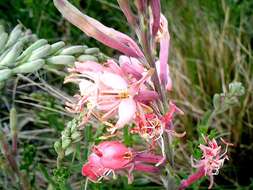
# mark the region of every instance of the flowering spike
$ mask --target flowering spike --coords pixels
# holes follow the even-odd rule
[[[76,8],[66,0],[54,0],[54,3],[57,8],[67,20],[80,29],[87,35],[96,39],[97,40],[110,47],[120,51],[125,54],[129,56],[136,57],[143,57],[143,54],[136,43],[128,36],[120,32],[113,29],[105,26],[103,24],[96,20],[84,14],[83,14]]]

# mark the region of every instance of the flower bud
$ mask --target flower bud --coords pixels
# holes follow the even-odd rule
[[[60,55],[56,56],[53,56],[47,59],[47,63],[49,64],[64,65],[74,64],[75,60],[75,57],[68,55]]]
[[[96,54],[100,52],[99,48],[89,48],[85,50],[85,54]]]
[[[62,148],[61,142],[62,141],[58,140],[54,143],[54,148],[57,153],[59,154],[61,152]]]
[[[19,56],[23,49],[23,43],[21,42],[17,42],[10,50],[3,58],[0,62],[0,66],[5,66],[10,67],[14,66],[17,58]]]
[[[83,14],[76,8],[66,0],[54,0],[54,3],[56,7],[62,14],[65,18],[80,29],[87,35],[94,38],[95,39],[108,46],[109,47],[113,48],[129,56],[136,57],[142,57],[144,56],[142,52],[138,46],[135,42],[135,41],[125,34],[122,33],[111,28],[107,27],[98,21],[92,18],[87,15]]]
[[[155,36],[157,34],[160,24],[160,15],[161,9],[160,0],[151,0],[150,2],[152,11],[153,19],[152,31],[152,35]]]
[[[42,68],[42,67],[45,63],[45,61],[41,59],[38,59],[38,60],[27,62],[20,65],[14,68],[13,71],[15,73],[31,73],[36,71]]]
[[[45,45],[39,48],[32,52],[32,54],[29,58],[28,61],[33,61],[35,60],[44,58],[50,54],[50,52],[51,46],[48,44]]]
[[[83,46],[79,45],[80,46],[74,46],[68,47],[64,49],[60,52],[60,55],[67,55],[80,54],[84,53],[84,52],[86,48],[87,47]]]
[[[95,56],[89,55],[82,55],[80,56],[76,59],[80,62],[91,61],[98,62],[98,60]]]
[[[80,140],[81,136],[81,133],[78,131],[75,132],[71,134],[71,138],[73,141],[77,141]]]
[[[66,45],[65,44],[63,41],[59,41],[61,42],[57,42],[51,45],[50,55],[54,54]]]
[[[69,138],[63,138],[62,141],[62,149],[66,149],[71,143],[71,139]]]
[[[18,60],[21,60],[22,59],[33,52],[35,50],[39,48],[48,43],[47,40],[43,39],[41,39],[35,42],[26,49],[18,58]]]
[[[10,34],[9,38],[6,44],[6,47],[10,47],[18,41],[22,33],[22,27],[21,25],[17,25],[12,31]]]

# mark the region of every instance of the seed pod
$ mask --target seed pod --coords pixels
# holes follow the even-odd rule
[[[99,48],[89,48],[85,50],[85,54],[96,54],[100,52]]]
[[[93,61],[98,62],[98,60],[95,56],[89,55],[82,55],[78,57],[77,60],[81,62],[89,61]]]
[[[6,47],[9,47],[16,43],[18,41],[22,34],[22,27],[21,25],[17,25],[12,31],[10,34],[9,38],[6,44]]]
[[[54,54],[66,45],[65,44],[63,41],[59,41],[61,42],[57,42],[51,45],[51,48],[50,55]]]
[[[23,43],[21,42],[17,42],[11,49],[3,58],[4,59],[0,60],[0,66],[5,66],[10,67],[14,66],[17,58],[19,56],[23,49]]]
[[[50,52],[51,46],[48,44],[45,45],[39,48],[32,52],[31,56],[29,57],[28,61],[33,61],[35,60],[44,58],[50,54]]]
[[[5,47],[5,45],[8,39],[8,34],[4,32],[2,33],[0,33],[0,52],[2,52]]]
[[[20,65],[13,69],[13,72],[16,73],[31,73],[36,71],[42,68],[42,67],[45,63],[45,61],[46,60],[40,59],[37,60],[24,63],[21,65]]]
[[[48,41],[44,39],[41,39],[35,42],[26,49],[18,58],[18,60],[21,60],[22,59],[33,52],[35,50],[39,48],[48,43]]]
[[[84,53],[85,49],[85,47],[80,45],[81,46],[74,46],[68,47],[64,49],[60,52],[60,55],[67,55],[80,54]]]
[[[68,55],[60,55],[56,56],[53,56],[47,59],[47,63],[49,64],[64,65],[74,64],[75,60],[75,57]]]
[[[7,80],[12,74],[12,73],[11,69],[3,69],[1,70],[0,71],[0,82]]]

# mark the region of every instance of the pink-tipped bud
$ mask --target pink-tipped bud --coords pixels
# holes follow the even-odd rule
[[[96,20],[84,14],[83,14],[76,8],[66,0],[54,0],[54,3],[56,7],[62,14],[67,20],[80,29],[87,35],[94,38],[104,44],[125,54],[129,56],[136,57],[143,57],[143,53],[133,39],[132,39],[128,36],[120,32],[108,27],[104,26],[103,24]]]

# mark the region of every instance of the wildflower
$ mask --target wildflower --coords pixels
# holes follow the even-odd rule
[[[68,104],[74,111],[82,111],[84,103],[87,103],[88,111],[87,118],[92,115],[102,121],[105,121],[109,118],[117,116],[118,120],[114,126],[106,122],[111,127],[110,131],[113,133],[118,129],[122,128],[126,123],[130,122],[135,116],[137,110],[146,107],[145,103],[157,99],[158,97],[157,92],[147,89],[144,84],[152,74],[153,70],[146,71],[143,69],[141,73],[141,68],[125,62],[121,64],[129,69],[123,70],[114,60],[109,60],[104,66],[94,62],[90,62],[76,63],[75,68],[70,70],[73,74],[66,78],[65,82],[78,82],[81,94],[78,98],[79,100],[77,104],[72,105]],[[139,99],[139,92],[144,97]]]
[[[223,165],[223,164],[226,159],[228,160],[227,151],[227,149],[230,144],[222,140],[225,144],[226,146],[225,150],[222,154],[221,151],[221,146],[218,146],[218,145],[215,139],[210,140],[206,137],[204,137],[205,141],[207,144],[207,146],[202,144],[198,145],[201,150],[203,155],[202,154],[202,159],[192,164],[193,167],[198,168],[197,172],[191,175],[186,179],[182,181],[179,189],[182,190],[184,189],[201,178],[205,176],[209,176],[210,184],[208,188],[210,189],[213,185],[214,178],[213,177],[214,175],[218,175],[219,174],[219,170]]]
[[[133,133],[137,133],[142,137],[149,142],[151,141],[152,146],[157,143],[160,147],[162,151],[162,153],[164,157],[158,164],[158,165],[162,163],[165,159],[164,141],[162,136],[164,132],[166,132],[175,136],[179,137],[183,137],[185,135],[185,131],[184,133],[178,133],[173,129],[172,125],[172,121],[175,113],[183,114],[181,113],[183,113],[180,109],[176,107],[176,105],[171,102],[170,103],[170,108],[168,112],[163,116],[158,116],[157,114],[153,113],[138,114],[136,118],[135,119],[136,127],[132,128],[131,132]]]
[[[99,181],[103,178],[105,178],[112,173],[114,176],[116,171],[127,171],[129,180],[131,182],[133,178],[132,173],[134,170],[138,171],[149,172],[154,173],[159,171],[159,169],[147,163],[155,163],[160,159],[160,156],[149,153],[137,152],[131,149],[126,147],[125,145],[118,141],[105,141],[96,146],[92,149],[92,153],[89,157],[87,163],[83,165],[82,171],[82,175],[87,177],[91,180],[95,182]]]
[[[67,20],[80,29],[87,35],[94,38],[99,41],[106,45],[123,53],[129,56],[136,57],[141,58],[139,57],[144,57],[143,53],[142,52],[136,43],[128,36],[127,35],[115,30],[112,28],[107,27],[98,21],[84,14],[83,14],[66,0],[54,0],[54,3],[57,8]]]

